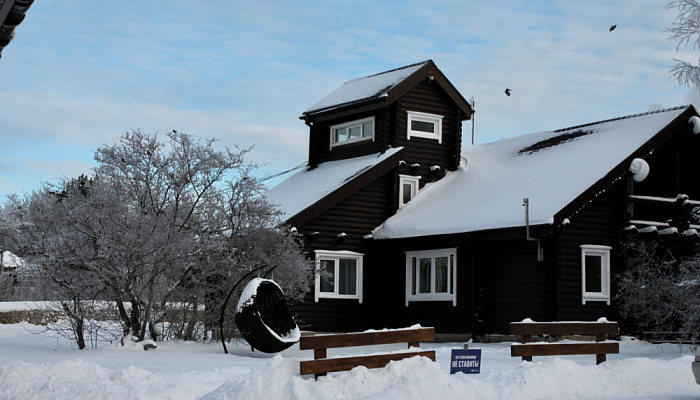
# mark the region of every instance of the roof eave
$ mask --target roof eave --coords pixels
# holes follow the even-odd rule
[[[678,116],[652,137],[635,151],[628,156],[613,169],[555,214],[553,219],[552,230],[556,230],[560,228],[564,220],[570,218],[580,211],[584,206],[604,192],[617,181],[630,174],[629,169],[631,162],[636,158],[644,158],[650,154],[673,137],[678,132],[684,129],[693,130],[688,120],[693,116],[698,116],[694,107],[690,105]]]
[[[463,113],[463,120],[470,119],[473,111],[469,103],[436,65],[432,60],[428,60],[423,66],[387,92],[387,105],[390,105],[426,79],[430,79],[435,81],[457,105]]]
[[[384,93],[358,100],[321,109],[304,112],[299,118],[305,121],[329,119],[331,116],[346,115],[349,110],[353,110],[365,104],[381,103],[379,108],[388,106],[427,79],[431,79],[438,83],[455,104],[459,107],[463,114],[462,120],[470,119],[473,111],[469,103],[456,88],[439,69],[432,60],[427,60],[423,66]]]
[[[403,155],[403,148],[394,154],[345,184],[304,209],[293,216],[288,218],[286,222],[292,226],[298,227],[302,226],[325,211],[332,207],[388,172],[398,167],[399,161]]]

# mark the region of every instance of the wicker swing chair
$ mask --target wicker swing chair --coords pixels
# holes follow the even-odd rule
[[[272,280],[259,278],[255,278],[247,284],[239,301],[235,318],[235,322],[241,334],[252,347],[266,353],[274,353],[282,351],[299,341],[299,329],[290,311],[281,288]]]

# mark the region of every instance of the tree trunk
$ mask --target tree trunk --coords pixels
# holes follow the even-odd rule
[[[124,325],[123,331],[123,335],[126,337],[127,336],[132,332],[131,325],[130,317],[125,308],[122,300],[120,298],[116,301],[119,313],[120,316]]]

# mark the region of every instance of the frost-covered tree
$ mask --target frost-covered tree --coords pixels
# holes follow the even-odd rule
[[[673,0],[665,7],[668,9],[677,9],[679,13],[671,28],[665,30],[670,33],[669,39],[677,42],[677,50],[682,46],[691,46],[695,51],[700,45],[700,2],[697,0]],[[670,72],[678,81],[681,84],[694,87],[700,91],[700,59],[697,64],[674,58],[675,64],[671,69]]]
[[[32,253],[58,286],[71,291],[58,293],[76,305],[87,299],[102,298],[114,303],[124,329],[123,334],[141,340],[148,338],[159,339],[164,333],[179,338],[194,339],[210,311],[216,313],[222,306],[222,293],[238,278],[258,264],[264,263],[280,265],[276,272],[280,284],[294,294],[307,285],[310,267],[294,238],[277,230],[278,214],[262,195],[264,187],[249,175],[255,166],[243,160],[249,150],[214,149],[214,140],[201,141],[181,132],[173,131],[166,134],[166,141],[139,131],[131,131],[121,136],[114,144],[101,147],[94,153],[97,164],[93,176],[65,181],[55,186],[47,186],[20,205],[32,211],[28,214],[33,224],[32,235],[28,236],[27,245],[33,246]],[[65,311],[85,316],[83,309]]]

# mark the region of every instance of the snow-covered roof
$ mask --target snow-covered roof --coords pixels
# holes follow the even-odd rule
[[[402,147],[390,149],[382,153],[342,160],[322,163],[313,169],[300,171],[267,192],[266,197],[269,202],[278,206],[283,213],[282,219],[287,220],[359,176],[400,151]]]
[[[348,81],[340,87],[307,109],[303,114],[305,115],[322,111],[327,111],[347,105],[366,101],[386,96],[389,91],[408,77],[425,65],[431,61],[425,61],[415,64],[369,76]]]
[[[415,237],[430,235],[456,233],[525,226],[524,198],[529,198],[529,220],[531,225],[551,224],[556,213],[596,183],[688,108],[680,107],[636,115],[554,131],[540,132],[486,144],[467,146],[462,151],[463,159],[460,167],[437,182],[427,185],[404,207],[372,233],[375,239]]]
[[[20,268],[24,266],[24,260],[9,251],[3,251],[2,256],[2,267],[6,269],[11,269]]]

